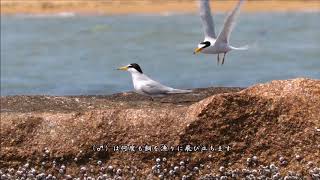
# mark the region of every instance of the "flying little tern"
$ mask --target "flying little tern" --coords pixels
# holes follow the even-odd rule
[[[139,65],[135,63],[134,63],[118,68],[118,70],[120,70],[129,71],[131,74],[134,88],[137,93],[153,97],[160,97],[168,94],[172,94],[189,93],[193,91],[191,90],[186,90],[176,89],[163,85],[160,83],[153,80],[143,73]]]
[[[249,48],[247,46],[239,47],[237,48],[230,45],[229,44],[229,40],[231,32],[235,24],[236,19],[240,11],[240,8],[244,0],[239,0],[239,1],[233,10],[229,14],[226,18],[222,29],[219,35],[217,36],[216,36],[214,27],[214,23],[212,18],[211,13],[209,2],[208,0],[199,0],[200,6],[200,15],[204,30],[204,41],[198,44],[198,48],[194,49],[194,54],[201,52],[207,54],[218,54],[217,57],[217,63],[219,64],[220,59],[219,54],[222,53],[224,54],[223,59],[221,64],[224,64],[225,57],[226,53],[232,50],[245,50]]]

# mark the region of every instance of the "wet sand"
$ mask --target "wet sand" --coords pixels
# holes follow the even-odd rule
[[[89,1],[81,0],[30,0],[26,1],[22,0],[1,0],[1,15],[28,14],[46,14],[67,13],[65,12],[87,15],[95,15],[99,14],[103,15],[114,14],[158,14],[181,13],[194,13],[198,11],[197,1],[192,0],[168,0],[164,1],[156,0],[121,0],[103,1],[93,0]],[[320,1],[312,0],[299,0],[295,1],[283,0],[266,0],[264,1],[247,1],[244,5],[242,10],[246,12],[266,12],[301,11],[320,11]],[[215,12],[224,12],[233,8],[236,2],[237,1],[212,1],[211,6]]]

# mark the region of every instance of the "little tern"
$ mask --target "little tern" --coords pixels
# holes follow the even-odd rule
[[[131,73],[133,84],[135,91],[139,94],[145,95],[153,97],[161,97],[168,94],[175,94],[188,93],[192,92],[192,90],[188,90],[176,89],[163,85],[160,83],[153,80],[143,73],[139,65],[135,63],[134,63],[118,68],[118,70],[121,70],[128,71]]]
[[[199,0],[200,8],[200,15],[204,30],[204,41],[198,44],[198,49],[197,47],[194,51],[194,55],[195,54],[200,52],[206,54],[218,54],[217,57],[217,62],[219,65],[220,59],[219,54],[222,53],[224,54],[223,59],[221,64],[224,64],[225,57],[226,53],[232,50],[247,50],[248,46],[239,47],[237,48],[230,45],[229,44],[229,40],[231,32],[235,24],[236,19],[240,11],[240,8],[244,0],[239,0],[239,1],[233,10],[229,14],[226,18],[222,29],[219,35],[217,36],[216,37],[213,20],[211,14],[210,5],[208,0]]]

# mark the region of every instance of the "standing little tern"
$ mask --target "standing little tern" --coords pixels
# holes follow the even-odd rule
[[[153,97],[160,97],[169,94],[173,94],[188,93],[193,92],[190,90],[186,90],[176,89],[163,85],[160,83],[153,80],[143,73],[139,65],[135,63],[134,63],[118,68],[118,70],[120,70],[129,71],[131,74],[134,88],[137,93]]]
[[[235,24],[235,21],[240,11],[240,8],[244,0],[239,0],[239,1],[234,9],[229,14],[226,18],[222,29],[219,35],[217,36],[216,37],[213,20],[211,14],[210,6],[208,0],[199,0],[200,6],[200,15],[204,30],[204,41],[198,44],[198,48],[194,49],[194,54],[201,52],[207,54],[218,54],[217,59],[218,65],[220,60],[219,56],[220,52],[224,54],[223,59],[221,64],[224,64],[225,57],[226,53],[232,50],[245,50],[249,48],[246,46],[237,48],[230,45],[229,44],[229,40],[231,32]]]

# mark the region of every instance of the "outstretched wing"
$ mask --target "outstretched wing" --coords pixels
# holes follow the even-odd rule
[[[240,10],[240,8],[244,0],[239,0],[239,1],[236,6],[233,10],[227,17],[224,23],[223,29],[222,30],[218,36],[216,43],[229,43],[229,40],[231,32],[235,24],[236,19],[239,14]]]
[[[199,0],[200,11],[200,15],[204,30],[205,38],[209,37],[215,39],[216,39],[216,36],[214,26],[213,19],[212,19],[210,7],[209,0]]]

